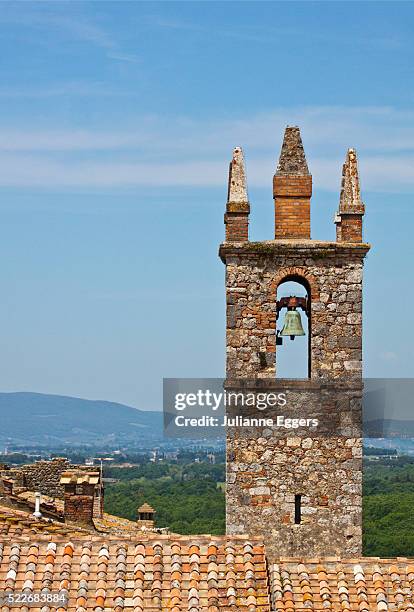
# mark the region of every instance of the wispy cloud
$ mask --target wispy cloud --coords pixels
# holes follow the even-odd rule
[[[398,357],[396,353],[392,351],[385,351],[381,353],[380,354],[381,359],[385,360],[386,361],[393,361],[397,360],[397,356]]]
[[[345,146],[356,146],[359,150],[377,154],[414,151],[414,111],[395,109],[388,107],[356,107],[319,106],[315,107],[302,107],[278,108],[265,113],[236,117],[201,118],[197,120],[181,116],[143,115],[134,119],[124,130],[120,125],[116,130],[62,129],[33,130],[29,125],[13,129],[0,125],[1,135],[0,150],[67,150],[105,148],[109,149],[122,147],[131,148],[146,145],[146,151],[155,151],[169,156],[180,151],[193,157],[193,150],[198,150],[201,157],[216,155],[221,151],[226,151],[226,147],[240,144],[254,156],[275,151],[279,146],[282,132],[288,123],[300,125],[305,145],[313,153],[330,155],[334,150],[342,152]]]
[[[72,81],[68,82],[62,82],[52,83],[44,86],[0,87],[0,99],[23,99],[27,98],[34,99],[41,99],[65,96],[86,97],[102,96],[115,97],[139,95],[132,92],[122,91],[109,86],[105,82],[81,81]]]
[[[300,125],[307,154],[316,187],[335,191],[339,189],[341,168],[346,149],[350,146],[356,147],[360,155],[361,176],[363,189],[392,192],[407,191],[414,189],[414,112],[382,107],[343,108],[339,107],[310,107],[291,109],[279,109],[249,117],[196,120],[180,117],[168,117],[146,116],[139,119],[126,130],[102,131],[85,129],[63,130],[44,130],[0,128],[0,184],[51,187],[164,186],[193,185],[209,187],[222,186],[225,181],[226,167],[233,146],[242,145],[246,154],[248,181],[251,186],[267,186],[273,173],[284,128],[287,123]]]
[[[45,26],[54,27],[65,31],[70,35],[79,40],[90,43],[104,49],[112,49],[117,46],[112,37],[101,27],[82,18],[74,18],[67,15],[58,15],[54,12],[47,12],[49,13],[38,14],[37,24]],[[33,15],[29,18],[33,24]]]
[[[92,23],[80,15],[74,17],[66,11],[64,4],[54,5],[52,10],[45,4],[40,5],[34,10],[30,10],[26,5],[26,10],[16,9],[12,2],[2,8],[0,15],[0,23],[9,24],[38,29],[58,30],[80,41],[87,42],[105,49],[111,49],[115,46],[115,42],[105,29],[95,23]]]
[[[269,44],[274,45],[276,39],[283,40],[301,37],[301,47],[318,44],[323,45],[334,43],[336,45],[349,45],[350,40],[357,40],[360,45],[367,48],[372,47],[392,51],[401,49],[406,42],[401,35],[386,29],[382,32],[369,32],[356,22],[353,29],[344,36],[339,35],[337,29],[323,28],[310,28],[306,22],[304,26],[297,22],[294,27],[284,24],[278,27],[271,25],[239,25],[236,29],[231,21],[226,25],[212,28],[201,21],[199,22],[176,18],[152,15],[147,18],[148,23],[155,27],[162,29],[190,32],[210,38],[227,38],[265,45]]]
[[[122,46],[104,26],[87,18],[79,11],[68,11],[65,3],[55,4],[50,9],[47,4],[39,4],[35,10],[16,10],[12,3],[4,7],[0,14],[0,24],[15,25],[32,29],[45,31],[48,36],[53,32],[58,33],[60,46],[63,42],[62,36],[80,43],[86,43],[104,51],[107,59],[130,63],[141,63],[140,58],[134,53],[125,51]]]
[[[135,64],[140,64],[142,63],[142,59],[136,55],[128,53],[118,52],[114,51],[107,54],[107,57],[111,59],[117,60],[123,62]]]
[[[226,179],[227,160],[216,161],[202,160],[165,163],[154,163],[126,161],[61,161],[48,158],[32,156],[10,156],[0,155],[0,185],[12,187],[37,187],[57,189],[61,188],[82,187],[95,188],[116,187],[121,188],[146,186],[153,187],[224,187]],[[389,192],[405,192],[414,190],[414,179],[412,171],[414,164],[414,155],[409,158],[394,159],[391,164],[389,159],[364,157],[361,174],[365,190]],[[315,187],[335,192],[339,190],[342,159],[332,159],[314,158],[313,163],[313,174]],[[275,167],[274,160],[267,159],[253,160],[248,167],[249,186],[257,187],[269,187]]]
[[[101,151],[115,151],[121,149],[135,149],[139,147],[150,146],[150,134],[146,131],[139,132],[135,131],[129,133],[125,131],[94,131],[78,129],[68,130],[25,130],[0,130],[2,137],[0,143],[0,152],[71,152],[88,151],[92,152]]]

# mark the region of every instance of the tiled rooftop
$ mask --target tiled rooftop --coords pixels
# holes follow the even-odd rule
[[[265,545],[258,539],[249,540],[246,536],[227,537],[166,535],[135,530],[133,522],[105,514],[99,527],[104,533],[49,519],[35,519],[29,512],[0,506],[0,591],[54,592],[67,593],[69,598],[68,606],[59,608],[59,612],[66,610],[105,612],[170,610],[211,612],[237,610],[253,612],[321,610],[360,612],[414,611],[414,560],[402,558],[392,559],[363,558],[344,560],[331,558],[319,559],[280,559],[277,564],[267,567]],[[43,608],[42,612],[52,612],[52,608]]]
[[[397,611],[414,612],[414,560],[365,558],[343,560],[331,558],[317,559],[278,559],[277,564],[267,567],[265,543],[258,538],[249,540],[247,536],[222,537],[206,536],[184,536],[139,530],[137,522],[103,513],[102,517],[93,519],[93,524],[85,526],[55,520],[53,513],[38,519],[33,516],[34,492],[20,491],[14,495],[3,497],[0,506],[0,591],[58,593],[68,595],[68,604],[59,608],[31,608],[34,612],[71,611],[120,612],[163,611],[212,612],[225,611],[266,612],[275,611],[292,612],[308,610],[321,611],[378,612]],[[42,511],[52,506],[63,513],[63,500],[43,496]],[[85,471],[82,478],[91,476]],[[1,612],[10,611],[3,606]]]
[[[38,520],[29,512],[5,506],[0,506],[0,541],[16,537],[21,538],[32,539],[38,536],[38,534],[51,534],[74,537],[78,534],[88,534],[88,530],[70,525],[50,519],[46,519]]]
[[[60,612],[65,609],[81,611],[92,610],[98,612],[115,611],[153,612],[161,610],[218,612],[224,610],[270,612],[268,577],[263,545],[242,537],[233,538],[202,536],[182,536],[173,540],[160,535],[157,539],[149,537],[139,542],[121,540],[108,542],[101,538],[84,538],[67,542],[59,540],[38,542],[0,541],[0,590],[35,592],[54,592],[68,595],[69,601],[67,607],[58,608]]]
[[[20,509],[10,506],[0,505],[0,537],[6,535],[13,535],[33,537],[33,534],[47,533],[64,535],[68,534],[74,537],[78,534],[86,533],[116,535],[123,537],[134,536],[141,532],[136,522],[120,517],[104,513],[102,517],[93,519],[93,525],[79,527],[73,523],[65,523],[59,520],[55,520],[45,517],[41,519],[36,519],[31,510]],[[165,529],[160,529],[160,532],[165,532]],[[59,502],[62,500],[54,500]]]
[[[41,509],[52,509],[58,513],[63,514],[64,509],[64,505],[63,500],[55,497],[52,497],[42,494],[41,499]],[[18,493],[10,498],[18,502],[25,502],[29,508],[29,506],[34,508],[35,504],[35,492],[26,490]]]
[[[96,530],[100,532],[108,532],[122,534],[136,534],[141,531],[138,526],[136,521],[131,521],[131,520],[106,513],[103,513],[102,518],[94,518],[93,521]],[[159,532],[169,531],[160,527]]]
[[[369,558],[342,560],[327,558],[320,560],[316,559],[300,560],[282,560],[270,568],[270,573],[272,600],[272,609],[286,612],[306,609],[315,610],[346,610],[362,612],[368,611],[383,612],[394,610],[414,611],[414,559],[398,558],[393,560],[387,559]]]

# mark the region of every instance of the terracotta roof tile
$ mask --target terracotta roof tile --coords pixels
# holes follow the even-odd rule
[[[224,537],[200,536],[177,536],[149,533],[143,534],[127,527],[119,533],[113,531],[103,534],[50,520],[37,520],[29,513],[0,506],[0,590],[53,593],[57,592],[68,597],[68,603],[56,611],[136,612],[159,611],[217,612],[221,610],[249,612],[294,611],[375,612],[397,611],[414,612],[414,562],[405,558],[389,559],[296,559],[282,558],[267,570],[264,544],[258,539],[248,540],[247,536]],[[56,609],[44,607],[41,612],[51,612]]]
[[[257,541],[250,543],[243,537],[180,536],[173,539],[163,536],[156,539],[150,536],[139,542],[123,539],[84,536],[66,542],[60,538],[49,541],[41,539],[37,542],[0,540],[0,590],[20,591],[23,587],[30,592],[58,593],[68,595],[69,603],[58,610],[67,610],[104,612],[113,611],[117,612],[194,611],[217,612],[224,609],[257,612],[270,612],[270,594],[263,544]],[[41,608],[30,608],[35,612]]]
[[[138,512],[143,513],[155,513],[155,511],[146,501],[145,503],[141,505],[138,509]]]
[[[40,520],[34,518],[32,509],[28,510],[23,510],[10,506],[0,506],[0,538],[7,535],[11,537],[25,537],[33,539],[33,534],[53,534],[71,537],[78,535],[97,532],[105,534],[113,534],[117,537],[130,536],[136,536],[139,532],[136,521],[132,521],[127,519],[103,513],[102,518],[93,518],[93,526],[79,526],[72,523],[66,524],[59,519],[44,517]],[[55,504],[58,510],[62,504],[61,510],[63,515],[63,502],[60,500],[55,500]],[[155,534],[167,531],[163,529],[158,530],[154,529]],[[43,504],[40,511],[44,510]]]
[[[47,535],[51,534],[71,537],[75,535],[88,534],[91,530],[72,525],[68,525],[59,521],[45,518],[40,520],[35,518],[31,512],[16,509],[4,506],[0,506],[0,539],[11,538],[24,538],[28,540],[32,540],[39,535],[43,534]]]
[[[384,612],[394,610],[414,611],[414,565],[412,561],[402,558],[394,560],[387,559],[367,558],[344,560],[330,558],[321,560],[311,559],[284,559],[270,568],[271,594],[274,610],[300,610],[309,609],[317,611],[327,610],[361,612]]]

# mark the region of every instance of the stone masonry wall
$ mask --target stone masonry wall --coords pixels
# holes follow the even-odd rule
[[[91,469],[87,466],[72,465],[67,458],[57,458],[50,460],[43,460],[30,464],[10,468],[3,472],[0,471],[0,475],[14,480],[14,487],[19,487],[24,488],[30,491],[37,491],[48,496],[63,499],[64,495],[64,487],[60,484],[60,480],[62,473],[73,468],[88,471]]]
[[[282,430],[276,427],[227,427],[227,458],[226,521],[228,534],[245,533],[265,536],[270,556],[356,556],[361,554],[362,478],[362,285],[363,259],[370,246],[362,244],[336,243],[305,240],[279,240],[268,242],[221,246],[220,254],[226,265],[227,329],[227,386],[234,389],[288,390],[288,405],[283,409],[268,409],[265,416],[273,418],[280,414],[314,419],[316,413],[325,430]],[[277,352],[285,347],[276,345],[276,304],[278,287],[285,279],[303,283],[311,302],[309,326],[310,378],[299,381],[277,380]],[[295,524],[295,495],[301,495],[302,517],[300,524]]]
[[[334,243],[318,243],[307,241],[280,241],[272,243],[250,243],[221,249],[226,262],[227,338],[227,378],[255,377],[262,378],[274,377],[277,373],[276,340],[276,298],[278,285],[284,280],[302,280],[309,286],[311,298],[311,379],[335,378],[339,377],[360,378],[362,369],[362,258],[367,249],[362,245],[348,248]]]
[[[245,533],[264,536],[269,557],[272,561],[281,556],[361,556],[362,527],[362,459],[361,420],[361,390],[357,388],[339,389],[333,386],[320,387],[316,384],[307,388],[295,388],[295,381],[275,383],[260,388],[287,392],[287,405],[283,409],[268,408],[259,415],[276,421],[277,414],[308,418],[318,417],[321,426],[315,431],[282,429],[275,427],[227,427],[226,523],[228,535]],[[301,495],[301,523],[295,525],[295,495]],[[234,383],[233,388],[243,388],[242,380],[239,387]],[[250,416],[259,416],[251,411]],[[243,410],[244,417],[249,413]]]
[[[38,461],[32,464],[25,465],[9,469],[5,475],[15,481],[15,486],[25,488],[31,491],[38,491],[43,494],[52,497],[63,498],[64,489],[59,483],[61,474],[70,467],[69,461],[65,458],[57,458],[52,460]]]

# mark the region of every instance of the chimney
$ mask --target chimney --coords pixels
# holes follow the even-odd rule
[[[233,149],[233,156],[229,168],[228,191],[226,210],[224,221],[226,228],[226,241],[233,242],[242,242],[248,240],[248,227],[250,207],[248,199],[245,168],[243,152],[240,146]]]
[[[148,503],[144,503],[143,505],[138,508],[138,513],[137,526],[142,530],[153,529],[155,524],[154,515],[155,515],[155,511]]]
[[[34,517],[38,519],[42,517],[42,514],[40,510],[41,500],[41,493],[39,492],[35,492],[35,510],[33,514]]]
[[[345,163],[343,165],[341,191],[340,197],[339,210],[335,217],[337,242],[341,242],[362,243],[363,216],[365,212],[365,207],[361,199],[357,160],[357,155],[355,149],[350,148],[347,152]]]
[[[275,239],[310,239],[310,200],[312,193],[312,177],[309,172],[302,142],[299,128],[295,126],[288,126],[285,131],[279,162],[273,180],[273,193],[275,208]]]
[[[96,491],[100,488],[101,482],[100,471],[89,472],[80,470],[72,470],[62,473],[60,483],[64,488],[64,520],[70,522],[87,525],[93,525],[93,520],[96,515],[95,505]]]

